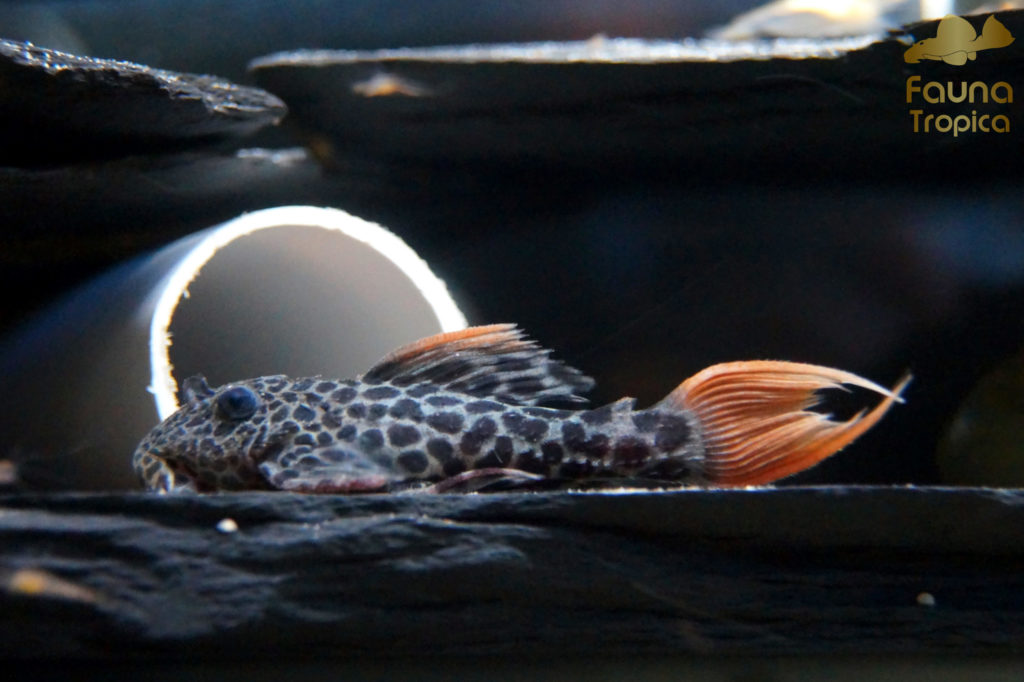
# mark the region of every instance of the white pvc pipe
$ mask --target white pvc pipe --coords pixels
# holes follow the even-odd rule
[[[335,232],[364,244],[398,268],[418,292],[436,320],[438,331],[452,331],[464,328],[467,322],[442,281],[434,275],[426,263],[400,238],[380,226],[335,209],[304,206],[285,206],[246,214],[205,233],[201,241],[189,250],[161,284],[150,327],[149,342],[151,377],[149,389],[154,396],[159,417],[163,420],[177,409],[177,387],[169,354],[172,338],[169,331],[179,304],[187,294],[189,285],[198,277],[219,251],[245,237],[261,230],[275,229],[280,232],[303,227],[312,227]],[[345,280],[344,272],[314,273],[316,277],[328,277],[329,297],[344,297],[346,293],[360,288]],[[387,308],[400,302],[380,300],[372,303],[379,308],[380,317],[393,313]],[[329,308],[322,310],[322,315],[331,315],[333,311]],[[278,248],[285,252],[288,245],[283,241]],[[297,269],[305,266],[300,263],[295,263]],[[282,240],[290,236],[282,233]]]

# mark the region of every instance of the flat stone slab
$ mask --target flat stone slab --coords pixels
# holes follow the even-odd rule
[[[732,178],[843,172],[864,177],[921,171],[923,159],[963,173],[1003,173],[1020,167],[1004,153],[1009,134],[915,133],[912,108],[935,114],[1004,114],[1019,119],[1012,106],[995,104],[947,105],[907,105],[905,80],[913,75],[943,83],[955,75],[942,63],[905,64],[904,52],[912,41],[935,35],[937,21],[908,26],[902,34],[823,40],[789,39],[730,42],[703,40],[664,41],[598,38],[580,42],[393,49],[371,51],[303,50],[266,56],[250,64],[258,83],[289,103],[289,121],[306,133],[313,147],[343,170],[351,157],[454,166],[466,164],[501,170],[555,166],[596,173],[648,172],[659,165],[672,164],[692,179],[711,173]],[[991,50],[954,76],[989,83],[1018,80],[1024,66],[1019,50]],[[999,12],[999,18],[1014,35],[1024,35],[1024,11]]]
[[[282,119],[287,109],[279,99],[257,88],[241,86],[213,76],[177,73],[130,62],[74,55],[22,42],[0,40],[0,121],[0,165],[47,165],[84,159],[101,159],[153,151],[177,150],[222,138],[245,135]]]
[[[408,655],[485,655],[530,660],[540,656],[727,654],[1019,654],[1024,643],[1024,490],[889,487],[795,487],[724,491],[315,496],[267,493],[170,497],[141,494],[10,495],[0,499],[0,656],[21,658],[160,659],[276,661],[322,656],[370,659]]]

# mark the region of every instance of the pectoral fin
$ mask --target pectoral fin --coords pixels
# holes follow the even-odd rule
[[[306,493],[343,493],[383,491],[398,478],[394,473],[356,452],[340,448],[324,448],[300,455],[286,453],[261,463],[258,469],[272,487],[283,490]]]
[[[951,65],[962,66],[968,61],[968,53],[964,51],[957,51],[952,53],[942,56],[942,60],[946,63]]]

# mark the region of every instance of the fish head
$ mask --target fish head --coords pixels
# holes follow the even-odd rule
[[[165,493],[280,489],[303,492],[367,492],[385,489],[403,477],[386,453],[339,439],[337,432],[341,417],[330,409],[327,395],[342,386],[336,382],[268,376],[228,384],[213,390],[200,375],[183,382],[184,405],[155,428],[138,445],[133,456],[133,467],[147,489]]]
[[[916,42],[909,48],[905,51],[904,56],[905,63],[919,63],[922,59],[935,58],[928,55],[929,43],[935,39],[923,39]]]
[[[225,490],[267,489],[268,485],[258,469],[260,455],[270,442],[287,436],[287,429],[281,426],[275,434],[269,429],[268,406],[274,396],[267,389],[268,379],[283,379],[283,377],[268,377],[229,384],[213,390],[202,376],[194,376],[183,383],[184,405],[152,430],[137,446],[133,455],[133,467],[147,489],[165,493]]]

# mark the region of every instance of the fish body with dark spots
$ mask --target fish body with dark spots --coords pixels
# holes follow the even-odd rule
[[[274,489],[314,493],[378,492],[415,489],[433,492],[473,490],[495,481],[521,486],[591,480],[656,482],[666,485],[745,485],[769,482],[806,468],[838,450],[876,422],[899,396],[902,385],[890,391],[851,374],[811,365],[765,361],[716,365],[688,380],[655,406],[639,411],[629,397],[593,410],[543,407],[541,402],[579,403],[594,382],[578,371],[550,358],[550,352],[529,341],[512,325],[491,325],[431,337],[392,352],[359,379],[341,380],[265,376],[211,389],[200,376],[184,383],[185,405],[152,431],[134,451],[133,466],[148,489],[164,492]],[[887,396],[873,411],[840,423],[807,409],[816,403],[815,391],[843,383],[854,383]]]

